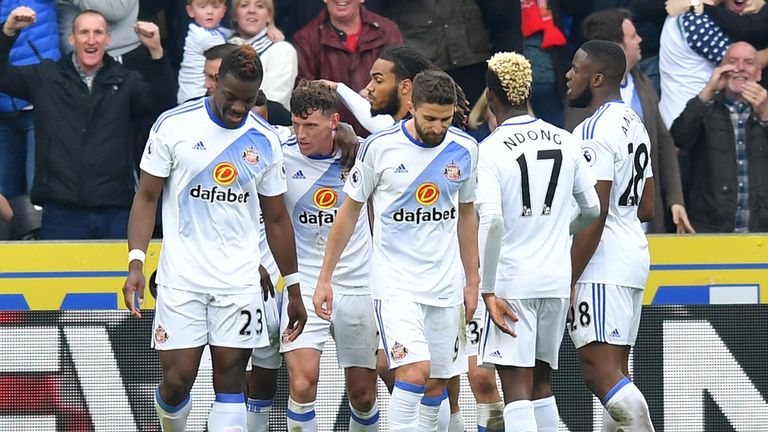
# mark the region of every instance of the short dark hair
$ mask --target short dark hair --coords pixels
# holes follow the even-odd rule
[[[425,103],[456,106],[457,97],[454,80],[446,73],[437,69],[431,69],[420,72],[416,75],[413,81],[412,104],[415,106]]]
[[[106,29],[109,33],[109,23],[105,16],[100,12],[94,9],[84,9],[79,12],[72,18],[71,25],[71,33],[74,34],[76,21],[82,16],[88,14],[94,14],[100,16],[104,20],[106,24]]]
[[[586,17],[582,25],[584,40],[605,40],[623,44],[624,36],[622,25],[625,20],[632,20],[632,14],[628,9],[620,8],[613,8],[599,11],[591,14]]]
[[[587,61],[595,67],[595,71],[604,75],[609,84],[619,85],[623,79],[626,68],[626,57],[624,51],[619,44],[610,41],[600,40],[591,40],[586,42],[579,48],[587,54]]]
[[[379,58],[393,63],[393,71],[398,82],[406,79],[413,80],[417,74],[423,71],[434,67],[430,61],[420,52],[412,47],[401,47],[389,48],[382,53]]]
[[[252,46],[246,44],[238,47],[238,49],[230,52],[223,57],[219,70],[219,76],[223,77],[229,73],[241,81],[261,81],[263,78],[263,68],[259,58],[255,50]]]
[[[329,115],[338,111],[338,104],[339,100],[336,92],[326,85],[316,81],[302,80],[294,90],[291,95],[290,102],[291,113],[299,117],[304,118],[308,117],[312,111],[316,110],[320,111],[323,115]]]
[[[222,59],[228,54],[237,50],[239,46],[234,44],[228,43],[224,43],[219,45],[214,46],[204,51],[204,56],[206,60],[213,60]]]

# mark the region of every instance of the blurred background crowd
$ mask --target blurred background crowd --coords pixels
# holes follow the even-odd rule
[[[642,118],[649,133],[657,191],[656,218],[647,226],[648,233],[761,232],[768,230],[768,104],[755,89],[766,84],[761,72],[768,62],[768,11],[763,0],[322,0],[0,0],[0,17],[4,22],[15,7],[26,6],[35,11],[36,23],[16,34],[0,33],[0,192],[0,240],[125,238],[128,214],[138,179],[138,162],[152,124],[160,113],[180,103],[205,96],[216,76],[203,68],[212,47],[226,43],[253,45],[263,62],[265,75],[262,87],[268,101],[268,121],[287,126],[291,123],[288,104],[294,85],[303,79],[336,81],[369,98],[370,69],[385,49],[402,45],[414,47],[461,85],[471,109],[466,126],[479,141],[496,128],[484,98],[486,62],[496,51],[523,52],[533,66],[532,114],[569,131],[589,114],[565,106],[566,74],[574,51],[586,40],[603,39],[620,43],[628,57],[622,97]],[[83,10],[99,11],[109,26],[106,35],[93,20],[72,20]],[[362,138],[369,134],[343,106],[342,117]]]

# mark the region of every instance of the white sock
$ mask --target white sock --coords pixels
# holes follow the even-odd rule
[[[243,393],[216,393],[215,399],[210,411],[207,424],[207,428],[209,432],[245,432],[247,428],[247,421],[245,399]]]
[[[419,432],[420,401],[424,394],[425,390],[425,386],[395,380],[395,384],[390,398],[389,415],[389,422],[390,430],[404,432]]]
[[[465,427],[463,417],[460,410],[455,413],[452,413],[450,417],[450,421],[449,425],[448,432],[465,432]]]
[[[451,412],[450,403],[448,398],[447,387],[443,391],[442,397],[443,399],[440,404],[438,413],[437,424],[437,432],[448,432],[451,418]]]
[[[538,432],[558,432],[558,426],[559,416],[555,398],[553,395],[549,397],[540,399],[533,401],[534,411]]]
[[[445,388],[440,396],[431,397],[427,396],[422,397],[419,407],[419,432],[442,432],[446,430],[450,417],[450,408],[447,402],[447,392]],[[445,421],[445,429],[440,429],[440,423],[441,411],[445,411],[442,417],[447,417],[447,421]],[[445,401],[446,409],[441,408]]]
[[[616,424],[608,411],[604,407],[602,416],[603,422],[601,432],[617,432],[618,428],[617,424]]]
[[[269,414],[272,407],[272,399],[266,400],[248,398],[247,403],[247,420],[248,432],[268,432],[269,428]]]
[[[298,403],[289,397],[287,409],[287,422],[288,430],[292,431],[297,430],[307,432],[317,432],[317,422],[314,408],[315,404],[315,401],[304,403]]]
[[[513,430],[517,432],[537,432],[537,427],[533,404],[530,400],[519,400],[507,404],[504,409],[503,414],[506,430]]]
[[[155,393],[155,407],[161,426],[162,432],[185,432],[187,419],[192,406],[190,395],[179,404],[175,406],[171,406],[163,401],[158,388]]]
[[[654,430],[650,417],[649,410],[645,398],[637,387],[625,376],[621,381],[614,386],[608,393],[603,400],[603,404],[606,409],[615,422],[617,427],[624,431],[643,431],[645,432]]]
[[[477,412],[478,432],[504,432],[504,405],[502,401],[491,403],[477,403]]]
[[[360,411],[353,407],[351,403],[349,404],[351,411],[349,429],[350,432],[369,432],[378,431],[379,413],[378,401],[374,401],[373,407],[369,411],[365,412]]]

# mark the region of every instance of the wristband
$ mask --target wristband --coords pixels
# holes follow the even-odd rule
[[[128,263],[130,264],[133,260],[137,260],[141,262],[143,264],[145,261],[146,256],[145,252],[139,249],[133,249],[129,251],[128,258]]]
[[[299,284],[299,276],[298,272],[294,272],[294,273],[287,275],[283,276],[284,284],[285,288],[293,285]]]

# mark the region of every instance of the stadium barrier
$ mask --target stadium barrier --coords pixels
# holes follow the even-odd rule
[[[159,431],[153,405],[153,392],[160,379],[158,356],[150,347],[152,313],[148,311],[143,319],[135,319],[124,311],[8,311],[0,313],[0,431]],[[645,393],[657,431],[768,431],[768,371],[765,361],[768,356],[768,305],[645,306],[637,345],[633,353],[632,366],[635,382]],[[581,382],[575,350],[566,335],[560,354],[560,369],[554,376],[553,386],[562,418],[561,431],[599,431],[602,422],[601,406]],[[323,355],[316,411],[321,431],[346,431],[349,412],[343,389],[343,373],[337,366],[332,341]],[[212,400],[210,363],[205,360],[192,393],[193,408],[189,420],[189,431],[204,431],[206,414]],[[286,373],[281,370],[279,392],[271,417],[274,431],[285,431]],[[464,378],[460,402],[468,431],[475,431],[475,403]],[[380,384],[379,395],[382,412],[382,431],[386,431],[388,394]]]
[[[100,310],[125,309],[120,292],[127,273],[127,247],[125,242],[0,242],[0,310]],[[644,304],[712,304],[735,303],[768,303],[768,290],[760,289],[768,286],[768,235],[697,235],[693,236],[649,236],[651,255],[651,270],[644,298]],[[160,246],[159,242],[152,242],[147,253],[145,271],[148,278],[157,268]],[[154,300],[148,294],[145,304],[147,308],[154,308]]]

